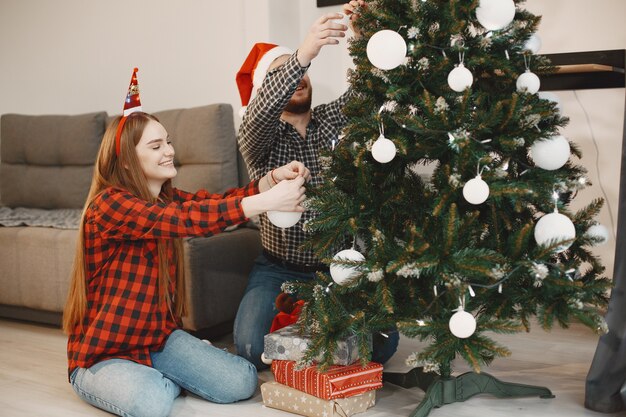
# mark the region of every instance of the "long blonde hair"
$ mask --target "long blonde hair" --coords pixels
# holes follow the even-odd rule
[[[78,324],[82,333],[87,304],[84,225],[86,211],[96,196],[108,187],[113,186],[124,188],[137,197],[153,203],[157,199],[151,195],[147,183],[147,179],[140,165],[135,148],[141,137],[146,126],[151,120],[158,121],[157,117],[141,112],[136,112],[128,116],[120,136],[120,157],[115,154],[115,134],[122,117],[119,116],[112,121],[105,132],[97,157],[90,189],[82,213],[69,290],[63,317],[63,330],[69,335]],[[157,241],[159,265],[158,289],[161,302],[166,302],[170,313],[175,317],[181,317],[187,314],[183,252],[182,239],[161,239]],[[168,295],[170,278],[167,251],[169,243],[173,245],[177,279],[174,300]],[[168,202],[172,201],[172,190],[171,179],[163,184],[160,198]]]

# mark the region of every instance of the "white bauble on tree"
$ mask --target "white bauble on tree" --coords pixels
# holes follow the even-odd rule
[[[513,20],[515,15],[515,5],[513,0],[480,0],[479,5],[476,10],[476,17],[480,24],[487,30],[499,30],[504,28],[510,24]]]
[[[563,135],[557,135],[547,139],[535,141],[530,149],[530,156],[534,163],[539,167],[546,170],[555,170],[561,168],[568,161],[570,154],[570,148],[568,140]]]
[[[525,70],[527,71],[519,76],[516,83],[516,87],[518,92],[526,92],[532,94],[538,93],[540,86],[540,80],[538,76],[529,70]]]
[[[386,138],[381,134],[372,146],[371,152],[374,159],[381,163],[387,163],[391,161],[395,157],[397,150],[394,142]]]
[[[552,241],[564,241],[574,239],[576,235],[575,227],[572,221],[566,216],[557,212],[555,212],[544,215],[537,223],[534,230],[534,236],[538,245],[547,245]],[[572,242],[565,242],[556,249],[556,253],[562,252],[568,249]]]
[[[360,271],[358,267],[333,263],[331,263],[329,268],[331,276],[335,283],[342,285],[348,284],[352,279],[360,274]],[[361,262],[365,260],[365,257],[359,252],[353,249],[347,249],[339,252],[333,257],[334,260],[357,261]]]
[[[473,315],[467,312],[462,309],[460,309],[453,314],[449,321],[449,327],[452,334],[458,338],[464,339],[469,337],[475,333],[476,327],[476,321]]]
[[[554,103],[558,112],[559,112],[562,116],[563,112],[561,101],[559,97],[555,94],[551,92],[540,91],[538,94],[539,98],[550,101]]]
[[[271,365],[273,361],[272,359],[268,359],[265,355],[263,351],[262,353],[261,356],[261,362],[267,365]]]
[[[602,245],[608,242],[609,236],[609,232],[605,225],[597,224],[592,226],[586,231],[585,235],[601,240],[595,245]]]
[[[407,46],[405,41],[399,33],[386,29],[376,33],[369,39],[366,50],[369,61],[375,66],[380,69],[385,70],[393,69],[402,64],[405,59],[407,51]]]
[[[278,227],[283,228],[288,228],[293,226],[298,223],[302,215],[302,212],[295,212],[273,211],[268,211],[267,216],[271,223]]]
[[[473,76],[471,72],[465,67],[463,63],[461,63],[449,73],[447,80],[449,85],[451,89],[457,92],[463,92],[467,88],[471,86],[473,82]]]
[[[541,38],[536,34],[532,34],[529,38],[525,43],[523,49],[532,52],[533,54],[537,54],[541,48],[542,44]]]
[[[488,185],[479,175],[474,178],[470,180],[464,185],[463,190],[463,195],[466,200],[470,203],[476,205],[481,204],[486,201],[489,195],[490,190]]]

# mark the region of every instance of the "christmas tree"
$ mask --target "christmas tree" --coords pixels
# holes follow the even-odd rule
[[[451,361],[460,356],[478,373],[496,357],[508,356],[510,350],[494,341],[489,334],[528,331],[534,318],[547,331],[556,323],[566,328],[573,319],[601,332],[605,325],[599,312],[606,306],[609,280],[602,276],[604,268],[589,248],[601,240],[594,231],[602,200],[591,201],[585,208],[573,213],[568,207],[580,189],[589,185],[579,149],[559,133],[569,120],[560,113],[556,102],[538,93],[540,76],[555,71],[547,59],[536,54],[539,18],[523,9],[522,0],[376,0],[361,9],[357,24],[363,37],[351,40],[350,51],[355,67],[348,76],[354,96],[344,111],[349,120],[340,143],[323,158],[324,184],[308,192],[310,209],[318,216],[304,226],[313,233],[308,245],[331,266],[331,275],[320,273],[312,283],[288,283],[284,289],[306,301],[299,322],[313,340],[305,359],[312,360],[322,353],[321,367],[329,365],[335,342],[353,333],[360,336],[363,360],[370,358],[368,335],[396,328],[405,336],[429,342],[426,348],[409,356],[407,362],[450,377]],[[420,175],[423,166],[432,167],[430,175]]]

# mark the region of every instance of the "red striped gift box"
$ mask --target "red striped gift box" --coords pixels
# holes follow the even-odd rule
[[[296,361],[274,360],[271,367],[276,382],[286,385],[322,399],[328,400],[353,396],[369,391],[382,388],[382,376],[383,366],[375,362],[370,362],[364,367],[358,362],[348,366],[334,365],[324,372],[320,372],[315,365],[300,370],[296,369]]]

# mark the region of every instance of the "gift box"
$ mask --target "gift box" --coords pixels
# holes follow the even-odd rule
[[[260,388],[262,394],[263,402],[265,406],[309,417],[348,417],[354,414],[363,412],[375,405],[375,391],[369,391],[365,393],[347,398],[343,398],[331,400],[323,400],[277,382],[267,382],[262,384]]]
[[[285,360],[298,361],[302,359],[306,350],[311,342],[310,338],[301,335],[296,323],[282,328],[272,333],[265,335],[264,340],[264,352],[265,358],[275,360]],[[348,365],[358,360],[359,358],[358,340],[356,334],[338,342],[336,349],[333,353],[333,364],[340,365]],[[371,337],[368,341],[371,350]]]
[[[277,382],[326,400],[349,397],[369,391],[378,389],[382,387],[382,377],[383,365],[371,361],[364,367],[359,362],[346,366],[336,365],[330,366],[325,372],[320,372],[315,365],[301,369],[297,368],[296,362],[292,361],[274,360],[271,365],[271,369]]]

